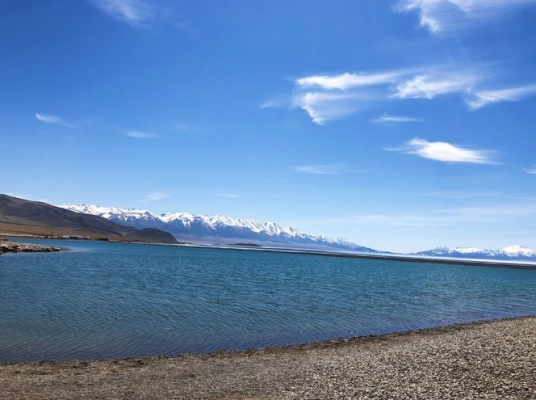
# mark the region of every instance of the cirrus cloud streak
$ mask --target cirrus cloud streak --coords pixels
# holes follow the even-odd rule
[[[142,200],[143,202],[156,201],[165,199],[171,197],[171,195],[165,192],[153,192],[155,193],[146,194]]]
[[[61,123],[61,118],[57,116],[41,114],[40,113],[36,113],[35,116],[36,119],[43,122],[48,123],[54,123],[56,124]]]
[[[332,175],[350,172],[354,172],[355,171],[342,164],[332,164],[328,165],[313,165],[299,166],[294,168],[298,172],[320,175]]]
[[[140,0],[91,0],[91,2],[112,18],[120,22],[123,22],[133,26],[138,26],[150,20],[154,15],[154,9],[147,2]]]
[[[377,106],[383,103],[392,103],[394,99],[400,101],[423,100],[432,100],[440,96],[455,95],[466,103],[470,110],[475,110],[492,103],[522,100],[536,92],[536,84],[521,85],[513,88],[498,90],[487,90],[486,87],[493,83],[493,74],[481,67],[468,65],[462,66],[439,65],[423,68],[403,69],[385,72],[367,73],[348,73],[329,75],[312,75],[295,79],[292,94],[275,98],[260,104],[261,109],[272,108],[303,109],[315,124],[323,125],[330,121],[344,118]],[[416,122],[409,117],[394,117],[384,116],[373,121],[378,123]]]
[[[475,98],[467,101],[467,103],[472,111],[494,103],[503,102],[512,102],[519,101],[531,95],[536,94],[536,85],[526,85],[526,86],[490,91],[482,91],[474,93]]]
[[[404,116],[395,116],[389,115],[385,112],[384,114],[371,121],[374,122],[382,124],[402,123],[415,122],[419,122],[422,120],[417,118]]]
[[[401,0],[394,9],[399,12],[408,12],[417,11],[419,14],[419,24],[435,34],[443,32],[471,26],[475,23],[479,22],[495,20],[499,17],[504,17],[505,13],[524,5],[536,4],[536,0]]]
[[[431,160],[450,163],[462,163],[485,164],[497,164],[493,159],[494,152],[485,150],[474,150],[468,149],[445,142],[429,142],[423,139],[415,138],[409,141],[401,148],[392,149],[388,148],[384,150],[393,151],[398,151],[419,156]]]
[[[127,136],[133,138],[146,139],[150,138],[154,138],[158,137],[157,135],[150,133],[148,133],[144,132],[131,130],[124,133]]]
[[[63,118],[59,117],[59,116],[36,113],[35,115],[35,119],[41,122],[49,124],[54,124],[69,128],[74,128],[75,126],[74,124],[70,122],[66,122]]]
[[[296,85],[301,88],[315,87],[327,90],[339,89],[344,90],[357,87],[391,83],[399,76],[404,74],[404,71],[399,71],[397,72],[391,72],[371,74],[361,73],[355,74],[345,73],[338,75],[316,75],[300,78],[295,81]]]
[[[471,74],[454,72],[455,73],[441,73],[436,76],[428,74],[418,75],[397,85],[396,93],[393,94],[392,97],[403,99],[414,98],[412,99],[420,98],[431,99],[437,96],[452,93],[469,92],[473,86],[479,79]]]

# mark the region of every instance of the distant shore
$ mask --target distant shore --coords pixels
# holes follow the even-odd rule
[[[13,241],[8,240],[0,240],[0,256],[4,253],[16,253],[39,252],[56,252],[61,251],[61,248],[52,246],[46,246],[33,244],[13,242]]]
[[[114,242],[141,244],[166,245],[181,247],[211,249],[266,252],[333,257],[366,259],[388,261],[401,261],[419,263],[433,263],[438,264],[504,268],[519,269],[536,270],[536,262],[524,261],[494,260],[482,259],[472,259],[424,256],[418,256],[390,253],[362,253],[347,251],[299,248],[272,247],[248,243],[217,244],[201,243],[163,243],[152,240],[147,241],[139,240],[130,240],[124,237],[103,238],[91,237],[86,237],[82,235],[71,235],[56,237],[52,237],[33,234],[25,234],[5,232],[0,231],[0,244],[6,243],[4,238],[14,237],[18,237],[22,239],[53,239],[57,240],[66,239],[89,240],[102,240]],[[60,251],[56,246],[55,250],[25,250],[28,251]],[[54,248],[47,246],[42,246],[32,245],[35,247]]]
[[[448,258],[428,256],[416,256],[399,254],[381,253],[362,253],[343,251],[337,251],[310,249],[284,248],[277,248],[258,246],[246,246],[238,244],[221,244],[205,245],[197,243],[195,244],[178,244],[173,246],[211,249],[251,251],[279,253],[346,258],[366,259],[388,261],[401,261],[419,263],[428,263],[485,267],[520,269],[536,270],[536,262],[499,260],[475,259],[453,258]]]
[[[475,323],[386,335],[234,352],[222,352],[205,355],[185,355],[169,358],[160,357],[107,360],[0,364],[0,383],[3,399],[69,399],[74,398],[101,399],[105,398],[176,399],[386,399],[394,398],[431,399],[485,398],[490,399],[536,399],[536,317],[524,318]]]

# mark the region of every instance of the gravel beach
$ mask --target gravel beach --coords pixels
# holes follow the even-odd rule
[[[235,352],[223,352],[205,355],[186,355],[170,358],[144,358],[136,359],[0,364],[0,398],[7,399],[310,399],[536,399],[536,316],[516,319],[477,323],[380,336]]]

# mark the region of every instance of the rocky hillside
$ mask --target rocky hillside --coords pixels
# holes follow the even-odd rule
[[[20,227],[37,227],[53,229],[59,229],[73,233],[84,232],[121,237],[128,237],[134,240],[160,241],[168,243],[177,243],[171,234],[156,229],[149,231],[141,231],[133,227],[118,224],[100,216],[83,214],[68,210],[64,208],[58,207],[42,202],[32,201],[14,197],[3,194],[0,194],[0,223],[11,224],[15,224]]]

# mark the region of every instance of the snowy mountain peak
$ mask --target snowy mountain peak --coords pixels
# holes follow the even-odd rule
[[[81,213],[99,216],[109,219],[115,217],[124,220],[130,218],[140,219],[141,218],[146,218],[159,219],[158,215],[146,210],[129,208],[130,209],[121,209],[114,207],[104,207],[96,205],[83,204],[81,205],[60,205],[60,207]]]
[[[415,254],[419,255],[439,256],[452,257],[482,258],[509,259],[515,258],[522,259],[536,259],[536,251],[526,247],[518,245],[511,245],[498,250],[489,250],[472,247],[456,247],[452,248],[446,247],[440,247],[430,250],[417,253]]]
[[[432,250],[433,251],[443,254],[456,253],[468,254],[473,253],[477,253],[485,251],[486,250],[474,247],[438,247]]]
[[[321,236],[308,235],[291,227],[278,225],[272,222],[261,222],[249,219],[239,219],[218,215],[196,215],[185,212],[174,212],[162,214],[158,214],[142,209],[121,209],[113,207],[104,207],[93,205],[85,204],[81,205],[66,205],[58,206],[76,212],[100,216],[115,222],[140,229],[147,228],[155,228],[169,232],[180,240],[199,239],[221,240],[229,242],[244,241],[278,243],[282,245],[301,246],[317,246],[347,250],[353,250],[373,253],[378,251],[360,246],[343,239],[332,239]]]
[[[536,251],[526,247],[518,245],[513,245],[511,246],[507,246],[500,250],[506,254],[513,256],[517,256],[521,255],[530,257],[532,256],[536,256]]]

